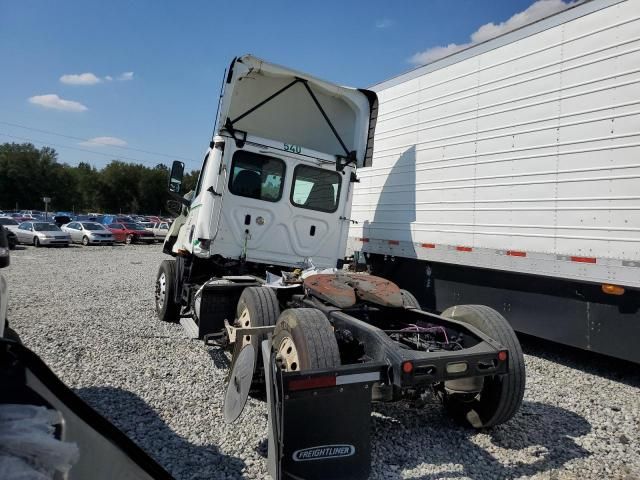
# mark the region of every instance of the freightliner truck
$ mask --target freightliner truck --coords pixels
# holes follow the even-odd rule
[[[224,409],[225,421],[242,423],[241,413],[251,388],[266,391],[269,419],[268,469],[273,478],[367,478],[370,468],[370,416],[372,402],[406,400],[418,403],[433,394],[443,401],[444,411],[467,425],[482,429],[507,422],[517,411],[523,398],[525,375],[523,357],[518,340],[504,316],[483,305],[462,305],[449,308],[438,315],[422,310],[414,296],[383,277],[371,275],[363,263],[344,263],[354,186],[358,181],[358,169],[371,163],[378,104],[377,95],[370,91],[342,87],[247,55],[234,59],[226,75],[214,132],[194,192],[182,192],[183,163],[173,162],[168,188],[181,210],[164,243],[164,252],[174,257],[161,262],[156,280],[155,305],[160,320],[181,323],[190,335],[227,352],[230,363]]]
[[[508,319],[516,331],[640,363],[640,130],[640,1],[592,0],[376,85],[379,104],[372,164],[358,170],[359,183],[355,184],[348,251],[364,253],[372,272],[392,280],[414,293],[424,307],[438,312],[460,303],[481,303],[493,307]]]

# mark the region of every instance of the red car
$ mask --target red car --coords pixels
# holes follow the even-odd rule
[[[123,242],[127,244],[143,242],[148,243],[155,243],[155,238],[153,232],[146,230],[144,226],[134,223],[114,223],[107,226],[113,234],[116,242]]]

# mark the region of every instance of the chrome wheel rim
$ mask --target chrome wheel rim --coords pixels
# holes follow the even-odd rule
[[[237,321],[239,328],[251,328],[251,320],[249,310],[245,307]],[[247,345],[251,344],[251,336],[245,334],[242,339],[242,349]]]
[[[280,366],[284,371],[298,371],[300,368],[299,356],[295,344],[290,336],[285,336],[282,340],[276,351],[276,356]]]
[[[166,296],[166,276],[163,271],[159,277],[156,283],[156,305],[158,310],[162,310],[165,302]]]

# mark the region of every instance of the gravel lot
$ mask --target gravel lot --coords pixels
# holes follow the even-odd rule
[[[185,337],[180,326],[163,324],[156,320],[153,309],[153,288],[157,266],[163,258],[160,245],[45,249],[25,248],[12,252],[12,266],[4,271],[11,288],[9,319],[28,347],[32,348],[80,396],[119,427],[177,478],[262,478],[266,476],[266,411],[264,403],[250,397],[243,417],[245,428],[224,425],[221,412],[224,393],[225,356]],[[586,479],[605,478],[640,479],[640,369],[625,363],[531,339],[523,339],[528,375],[525,401],[519,414],[511,422],[486,433],[463,428],[448,421],[436,403],[417,410],[401,404],[375,404],[372,422],[373,478],[488,478]]]

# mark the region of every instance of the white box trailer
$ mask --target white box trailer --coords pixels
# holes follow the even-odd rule
[[[640,111],[640,0],[592,0],[371,87],[380,98],[372,165],[358,170],[360,181],[354,193],[349,250],[366,252],[374,269],[409,287],[429,306],[440,311],[455,303],[489,304],[506,315],[518,331],[640,362],[640,351],[634,345],[640,337]]]

